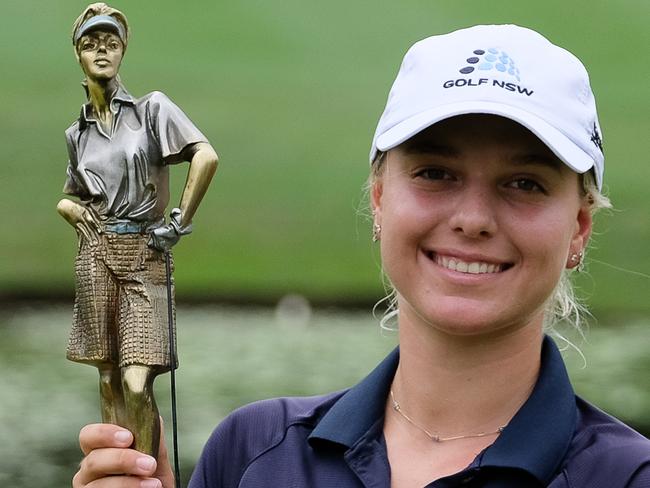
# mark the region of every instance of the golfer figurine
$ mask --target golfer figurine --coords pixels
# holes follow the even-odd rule
[[[85,75],[84,87],[87,98],[79,117],[66,132],[69,160],[63,192],[77,199],[61,199],[56,209],[77,231],[79,242],[75,265],[76,289],[72,329],[67,352],[67,359],[96,366],[99,370],[102,422],[119,424],[135,434],[135,449],[157,456],[160,431],[159,417],[153,393],[153,381],[157,375],[177,367],[176,357],[171,357],[170,342],[175,340],[168,319],[167,281],[165,253],[185,235],[190,233],[192,218],[216,170],[217,155],[205,137],[179,108],[162,93],[156,91],[137,99],[127,92],[117,73],[129,41],[129,25],[123,13],[102,3],[93,3],[84,10],[73,25],[72,38],[76,56]],[[190,166],[179,208],[172,209],[169,222],[165,223],[164,214],[169,201],[169,165],[189,160]]]

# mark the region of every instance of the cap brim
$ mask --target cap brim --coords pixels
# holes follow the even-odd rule
[[[124,43],[124,33],[117,21],[111,18],[104,18],[107,16],[97,16],[91,18],[82,25],[75,37],[75,43],[78,42],[81,37],[91,31],[106,29],[116,33]]]
[[[471,114],[489,114],[501,116],[515,121],[527,128],[549,147],[554,154],[573,170],[578,173],[584,173],[594,166],[593,158],[570,140],[567,136],[539,117],[518,108],[499,103],[478,101],[442,105],[420,113],[390,128],[377,138],[375,142],[375,149],[382,151],[386,151],[397,146],[433,124],[458,115]]]

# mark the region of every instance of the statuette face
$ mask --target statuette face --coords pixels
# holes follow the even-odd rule
[[[117,76],[123,56],[123,44],[117,35],[110,32],[98,31],[93,31],[81,37],[78,43],[79,62],[86,76],[98,80],[109,80]]]

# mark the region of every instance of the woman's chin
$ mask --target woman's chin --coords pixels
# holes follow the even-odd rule
[[[504,313],[504,307],[496,304],[492,305],[472,300],[449,300],[447,304],[443,301],[428,309],[416,309],[411,306],[407,306],[411,313],[400,314],[400,320],[414,321],[441,334],[457,337],[467,337],[488,336],[506,334],[512,331],[526,326],[534,322],[542,322],[530,316],[520,316],[515,313]]]

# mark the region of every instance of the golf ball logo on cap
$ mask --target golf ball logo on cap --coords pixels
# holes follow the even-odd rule
[[[472,73],[476,70],[483,71],[496,70],[500,72],[507,73],[514,77],[520,82],[519,70],[515,65],[514,61],[505,51],[495,48],[490,48],[486,50],[477,49],[472,52],[473,56],[467,58],[466,61],[469,64],[458,71],[463,74],[468,74]]]

